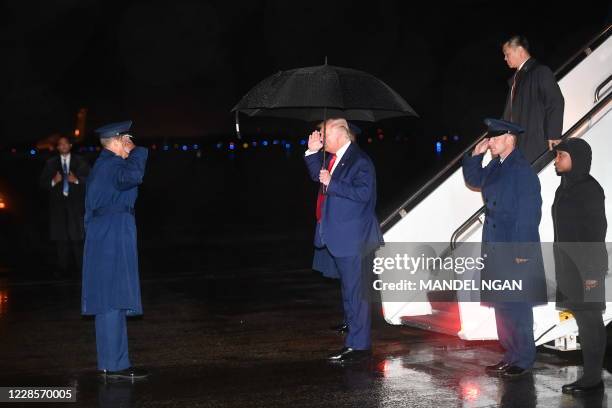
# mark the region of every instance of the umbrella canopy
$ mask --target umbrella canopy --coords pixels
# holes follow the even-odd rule
[[[389,118],[407,116],[419,116],[404,99],[380,79],[361,71],[324,64],[319,66],[308,67],[279,72],[263,80],[248,92],[232,110],[237,113],[241,112],[251,116],[260,116],[290,118],[308,121],[314,121],[332,117],[341,117],[349,120],[368,121],[372,122]]]

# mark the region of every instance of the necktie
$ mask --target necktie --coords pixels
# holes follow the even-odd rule
[[[511,89],[511,93],[510,110],[510,121],[512,121],[512,107],[515,95],[515,90],[518,78],[519,72],[519,70],[517,70],[514,75]]]
[[[67,164],[65,159],[63,159],[63,171],[64,175],[63,180],[63,187],[62,191],[64,196],[68,196],[69,192],[68,172]]]
[[[318,193],[316,209],[316,218],[317,222],[319,222],[321,218],[321,214],[322,206],[325,200],[326,194],[324,194],[323,190],[323,186],[321,186]],[[327,170],[331,173],[334,164],[336,159],[336,155],[332,153],[330,161],[327,167]]]

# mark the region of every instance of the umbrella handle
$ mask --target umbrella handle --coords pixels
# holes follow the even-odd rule
[[[321,170],[325,169],[326,151],[325,147],[326,141],[326,127],[327,113],[327,109],[325,106],[323,112],[324,113],[323,118],[323,125],[322,123],[323,130],[322,134],[323,138],[323,157]],[[327,189],[327,186],[326,186],[321,183],[321,186],[323,194],[325,194]]]

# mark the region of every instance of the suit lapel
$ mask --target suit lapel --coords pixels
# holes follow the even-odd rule
[[[69,171],[76,175],[77,160],[73,153],[71,155],[70,162]]]
[[[518,89],[520,84],[522,83],[525,76],[532,68],[536,63],[536,61],[532,56],[530,59],[526,61],[519,71],[514,74],[517,74],[516,81],[517,79],[516,88],[517,89]],[[514,77],[514,75],[513,75],[507,79],[508,86],[511,88],[513,83]]]
[[[62,164],[61,155],[57,155],[55,158],[55,165],[58,172],[63,173]]]
[[[340,177],[343,175],[345,168],[351,167],[349,166],[353,159],[356,147],[354,142],[351,142],[345,153],[340,160],[335,168],[333,176]]]

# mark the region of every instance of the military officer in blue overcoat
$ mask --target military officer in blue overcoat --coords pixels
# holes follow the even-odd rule
[[[525,130],[511,122],[493,119],[486,119],[489,137],[483,139],[463,160],[463,173],[467,185],[481,191],[486,208],[482,239],[486,260],[482,275],[488,279],[520,280],[524,288],[520,293],[496,291],[481,294],[481,299],[486,305],[494,307],[499,341],[505,352],[503,359],[497,364],[487,367],[487,372],[507,378],[517,377],[528,373],[535,361],[536,351],[533,333],[533,305],[546,301],[546,288],[539,233],[542,203],[539,178],[516,146],[517,136]],[[483,156],[490,149],[493,158],[486,167],[482,166]]]
[[[138,192],[138,186],[142,183],[148,152],[146,148],[135,146],[128,133],[133,121],[126,121],[107,125],[97,129],[103,149],[95,163],[87,182],[85,205],[85,240],[82,291],[82,314],[95,316],[95,322],[98,368],[103,375],[120,379],[132,379],[146,377],[146,371],[132,367],[128,353],[126,316],[142,314],[134,207]]]

